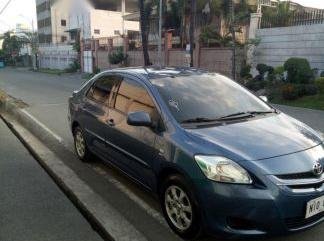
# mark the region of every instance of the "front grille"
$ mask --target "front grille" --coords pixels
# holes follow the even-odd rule
[[[287,228],[292,230],[297,229],[303,228],[316,223],[322,219],[324,220],[324,212],[321,213],[307,219],[305,217],[291,218],[285,219],[285,221]]]
[[[303,179],[315,178],[316,176],[311,172],[306,172],[302,173],[287,174],[281,175],[277,175],[278,178],[285,180]]]

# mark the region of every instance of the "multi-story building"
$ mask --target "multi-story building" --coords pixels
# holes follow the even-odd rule
[[[51,6],[57,1],[55,0],[36,0],[36,5],[37,19],[38,25],[39,43],[41,44],[48,43],[48,44],[53,42],[52,20],[51,11]]]
[[[39,39],[40,44],[47,43],[51,43],[55,44],[73,42],[76,37],[76,33],[80,33],[82,38],[112,37],[124,33],[128,30],[139,31],[139,23],[137,22],[123,20],[123,15],[137,10],[137,0],[122,0],[118,1],[114,0],[42,0],[36,0],[37,8]]]

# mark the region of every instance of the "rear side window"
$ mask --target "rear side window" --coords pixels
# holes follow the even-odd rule
[[[138,83],[134,81],[128,79],[121,82],[120,86],[115,99],[115,106],[114,104],[115,109],[125,114],[126,115],[131,112],[137,112],[141,111],[146,112],[150,115],[153,120],[156,120],[158,117],[158,113],[156,109],[155,105],[151,97],[145,88]]]
[[[108,105],[109,98],[112,91],[114,87],[118,85],[121,81],[121,77],[113,75],[106,75],[108,76],[103,76],[101,77],[97,80],[95,82],[88,92],[87,95],[88,98],[98,103]]]

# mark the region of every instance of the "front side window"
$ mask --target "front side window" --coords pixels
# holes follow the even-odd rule
[[[115,100],[114,108],[120,112],[124,113],[126,117],[130,112],[146,112],[150,115],[153,120],[156,120],[158,115],[156,108],[153,101],[151,97],[145,88],[138,83],[134,81],[130,80],[124,80],[120,85]]]
[[[87,95],[88,98],[98,103],[108,105],[108,101],[112,90],[121,80],[121,78],[117,76],[109,75],[105,76],[103,76],[96,80],[95,82],[88,92]]]
[[[243,112],[254,112],[252,111],[263,112],[272,111],[272,109],[265,103],[260,100],[247,90],[228,78],[217,74],[194,74],[196,75],[184,76],[178,76],[174,78],[167,77],[159,79],[153,79],[152,82],[158,90],[173,116],[180,123],[184,122],[187,120],[199,118],[214,119],[220,118],[225,116]]]

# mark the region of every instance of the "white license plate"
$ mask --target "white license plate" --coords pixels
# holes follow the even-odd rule
[[[312,200],[307,203],[306,213],[305,218],[309,218],[320,213],[324,211],[324,196],[323,196],[316,199]]]

